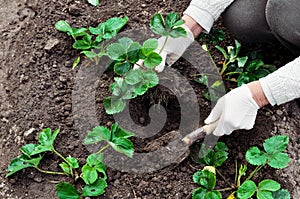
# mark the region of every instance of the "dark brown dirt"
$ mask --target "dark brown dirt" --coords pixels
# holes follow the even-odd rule
[[[19,149],[24,144],[37,141],[37,134],[44,128],[49,127],[53,129],[60,128],[61,132],[56,141],[56,148],[66,156],[70,154],[80,159],[80,165],[84,164],[84,158],[88,155],[88,151],[82,143],[82,134],[81,130],[87,126],[75,127],[75,121],[80,120],[72,108],[72,93],[74,89],[74,84],[78,70],[71,70],[72,62],[79,53],[71,48],[72,40],[64,34],[56,31],[54,27],[55,22],[61,19],[67,20],[72,26],[78,27],[95,26],[111,17],[129,16],[129,22],[124,30],[131,30],[140,27],[147,27],[151,17],[155,12],[167,13],[171,11],[182,12],[188,5],[190,1],[160,0],[154,1],[144,0],[125,0],[115,1],[101,0],[99,7],[92,7],[85,1],[63,0],[49,0],[45,1],[31,0],[18,0],[12,1],[4,0],[0,13],[1,18],[0,25],[1,39],[0,92],[0,125],[1,129],[0,166],[0,198],[48,199],[55,198],[55,182],[62,180],[57,176],[49,176],[38,173],[32,169],[27,169],[6,180],[5,176],[7,167],[11,159],[20,154]],[[225,142],[230,148],[230,157],[220,169],[226,178],[232,182],[234,178],[235,162],[245,163],[244,154],[250,146],[257,145],[261,147],[264,139],[274,135],[284,134],[289,136],[290,140],[288,152],[292,160],[288,168],[281,170],[275,170],[267,168],[254,178],[257,181],[267,178],[273,179],[281,183],[283,188],[287,189],[291,192],[294,199],[300,198],[300,162],[299,158],[300,142],[299,108],[295,102],[291,102],[284,105],[276,107],[267,106],[259,111],[255,127],[249,131],[238,131],[229,136],[224,136],[220,140]],[[197,164],[188,158],[182,162],[150,173],[140,174],[119,171],[108,167],[108,186],[104,195],[98,198],[179,198],[191,198],[191,191],[197,187],[192,181],[192,174],[204,166]],[[134,138],[133,141],[137,152],[145,152],[153,150],[153,144],[166,145],[165,140],[154,142],[170,130],[177,130],[179,125],[180,111],[176,97],[163,90],[154,89],[147,97],[134,100],[130,103],[131,116],[137,124],[145,125],[150,122],[148,114],[149,104],[161,100],[162,95],[167,96],[162,103],[166,108],[168,115],[167,123],[159,134],[147,139]],[[203,98],[204,87],[193,81],[196,71],[190,68],[188,63],[181,59],[173,67],[189,79],[199,102],[199,107],[201,111],[200,126],[210,110],[210,103]],[[245,46],[244,51],[255,50],[261,51],[264,55],[266,63],[274,64],[279,67],[293,58],[279,43],[269,45]],[[102,104],[104,97],[109,95],[108,90],[108,84],[113,78],[111,73],[107,72],[99,80],[96,93],[97,123],[108,127],[113,123],[113,118],[105,114]],[[42,169],[59,170],[57,157],[50,154],[42,164]],[[216,51],[212,51],[215,61],[220,61],[222,56]],[[232,37],[228,34],[227,39],[221,45],[233,44]],[[220,179],[216,188],[226,187],[224,180]],[[221,20],[215,26],[222,27]]]

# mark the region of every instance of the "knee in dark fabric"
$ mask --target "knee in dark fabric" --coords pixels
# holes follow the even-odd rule
[[[247,42],[249,43],[269,41],[274,40],[274,36],[273,36],[269,27],[268,26],[265,15],[265,8],[268,0],[237,0],[227,8],[223,15],[222,15],[225,27],[238,39],[243,42]]]
[[[266,19],[269,26],[271,30],[280,42],[288,48],[293,52],[298,55],[300,55],[300,0],[268,0],[266,7]]]

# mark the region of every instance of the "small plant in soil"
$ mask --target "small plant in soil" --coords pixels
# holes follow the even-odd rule
[[[73,38],[74,42],[73,44],[73,48],[81,51],[80,53],[84,55],[92,61],[98,63],[102,56],[106,55],[105,50],[104,42],[109,40],[116,36],[121,29],[125,26],[129,18],[125,16],[124,18],[119,18],[117,17],[111,18],[106,21],[102,23],[99,23],[97,27],[93,27],[85,28],[84,27],[78,28],[72,28],[69,23],[63,20],[56,21],[55,28],[59,31],[64,32]],[[80,61],[80,55],[73,61],[73,68],[77,67]]]
[[[108,114],[113,114],[121,112],[126,108],[126,100],[133,99],[146,93],[148,89],[156,86],[159,82],[159,78],[155,69],[162,61],[160,54],[162,51],[169,37],[175,38],[184,37],[188,34],[186,32],[182,27],[178,27],[184,23],[177,13],[174,12],[167,14],[165,21],[161,14],[155,14],[152,18],[150,24],[151,30],[155,33],[165,37],[164,45],[159,49],[158,43],[157,39],[151,38],[145,41],[142,45],[137,42],[132,41],[131,39],[126,37],[118,40],[118,43],[113,43],[106,48],[106,52],[109,58],[114,61],[114,71],[119,77],[114,77],[114,82],[110,87],[112,95],[104,100],[104,108]],[[134,69],[133,65],[138,65],[139,69]],[[144,64],[138,64],[142,62]]]
[[[56,186],[57,195],[59,199],[80,199],[84,197],[98,196],[103,194],[107,185],[106,165],[103,161],[104,156],[103,153],[108,147],[112,147],[116,151],[120,152],[129,157],[132,157],[134,150],[133,144],[128,138],[134,135],[134,134],[120,128],[117,124],[113,124],[110,130],[102,126],[95,127],[92,131],[88,133],[84,142],[86,144],[93,144],[104,140],[107,144],[98,151],[89,155],[86,160],[86,162],[81,168],[77,159],[71,156],[65,157],[56,150],[54,146],[54,142],[60,130],[55,130],[54,132],[49,128],[44,129],[39,135],[39,144],[27,144],[21,147],[22,155],[19,156],[13,159],[8,167],[6,177],[9,177],[20,170],[31,167],[35,168],[38,171],[47,174],[68,176],[76,183],[80,178],[86,184],[82,189],[80,194],[75,187],[75,186],[68,182],[59,182]],[[52,171],[44,170],[38,166],[46,153],[55,153],[62,161],[59,165],[62,171]]]
[[[163,45],[158,51],[158,43],[157,39],[151,38],[145,41],[142,45],[127,37],[120,38],[117,43],[113,43],[107,46],[103,45],[103,41],[108,40],[116,36],[120,29],[127,23],[128,19],[127,17],[121,18],[112,18],[103,23],[100,23],[96,28],[92,27],[87,28],[72,28],[66,21],[60,20],[55,25],[56,29],[60,31],[65,32],[74,39],[73,48],[81,50],[80,52],[97,64],[102,56],[108,56],[113,62],[113,71],[118,76],[114,78],[114,83],[110,85],[110,89],[112,96],[104,99],[104,107],[107,114],[115,114],[123,111],[126,106],[126,100],[134,99],[138,96],[145,94],[149,88],[155,87],[159,83],[159,78],[154,68],[163,61],[160,55],[169,37],[176,38],[181,37],[185,37],[187,34],[184,28],[180,27],[184,22],[176,12],[170,12],[164,20],[161,14],[155,14],[152,18],[150,24],[150,29],[157,34],[166,38]],[[76,67],[80,61],[80,57],[77,57],[74,62],[73,67]],[[139,65],[139,69],[133,69],[133,65]],[[88,29],[91,34],[87,33]],[[139,64],[141,60],[143,64]]]
[[[255,182],[251,180],[254,175],[263,168],[267,166],[277,169],[282,169],[288,166],[290,159],[285,151],[288,144],[288,136],[274,136],[265,140],[263,144],[264,151],[255,146],[250,148],[246,153],[246,159],[249,164],[257,167],[246,177],[247,169],[247,165],[240,165],[239,170],[236,164],[236,173],[234,183],[230,183],[228,179],[226,179],[216,167],[220,167],[228,157],[228,148],[224,143],[218,142],[214,148],[210,149],[202,145],[199,153],[201,158],[199,158],[198,163],[203,163],[207,165],[202,171],[197,171],[193,176],[193,181],[199,185],[200,187],[194,190],[192,194],[193,199],[222,199],[222,192],[230,192],[228,199],[232,199],[236,198],[241,199],[255,198],[260,199],[290,199],[290,195],[288,191],[284,189],[280,189],[281,187],[279,183],[270,179],[265,179],[259,182]],[[215,190],[216,182],[216,173],[223,178],[223,179],[230,187]]]
[[[219,74],[224,81],[234,82],[238,86],[257,80],[268,75],[276,70],[276,66],[272,65],[265,64],[261,55],[255,51],[248,53],[248,55],[242,57],[239,55],[241,48],[241,44],[235,39],[235,47],[231,46],[227,46],[226,50],[218,45],[214,46],[223,54],[224,60],[220,62],[221,66]],[[217,81],[210,86],[208,83],[209,74],[200,74],[200,77],[195,80],[195,81],[204,85],[210,88],[210,92],[205,92],[204,97],[209,100],[216,100],[221,96],[218,96],[218,92],[220,92],[220,86],[222,83],[221,81]],[[207,43],[215,43],[223,38],[220,33],[221,32],[216,32],[217,35],[208,37],[208,36],[202,38],[202,40],[206,42],[203,46],[204,50],[206,50],[214,63],[208,47]]]

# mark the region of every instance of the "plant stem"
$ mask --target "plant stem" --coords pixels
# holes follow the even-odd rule
[[[55,175],[68,175],[62,172],[50,171],[49,171],[41,169],[37,167],[35,167],[38,171],[43,173]]]
[[[73,178],[74,175],[73,170],[72,166],[71,168],[70,166],[66,158],[65,158],[57,151],[56,151],[54,147],[52,149],[54,153],[58,155],[64,162],[68,164],[70,169],[70,173]]]
[[[219,175],[220,175],[225,182],[231,187],[233,187],[231,183],[224,177],[218,169],[216,169],[216,170],[218,174]]]
[[[107,149],[110,145],[108,144],[106,145],[97,152],[95,153],[97,154],[101,153]]]
[[[238,173],[237,165],[237,161],[235,161],[235,183],[237,186]]]
[[[222,71],[221,69],[220,74],[223,78],[223,75],[227,68],[228,62],[227,64],[225,60],[222,67]]]
[[[251,173],[245,181],[249,180],[262,168],[267,164],[265,162],[265,164],[257,166],[254,170],[254,171],[251,172]]]
[[[169,37],[166,37],[162,47],[159,52],[160,55],[163,50],[167,42],[168,38]]]
[[[230,187],[226,188],[215,190],[221,192],[225,191],[229,191],[235,189],[233,188],[228,188]]]
[[[56,151],[54,147],[52,147],[52,151],[57,155],[64,161],[68,164],[68,161],[65,159],[67,158],[65,158],[57,151]]]

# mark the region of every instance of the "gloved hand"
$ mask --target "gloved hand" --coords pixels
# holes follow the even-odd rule
[[[166,44],[164,45],[165,39],[167,37],[160,37],[158,40],[158,47],[155,52],[159,53],[162,47],[164,46],[164,47],[161,53],[160,54],[162,58],[162,62],[154,69],[158,72],[162,72],[164,70],[166,62],[169,66],[171,65],[175,62],[182,56],[185,51],[194,40],[194,36],[190,29],[185,25],[184,24],[180,27],[182,27],[185,29],[187,33],[187,37],[183,37],[175,38],[168,37]],[[134,66],[134,70],[140,67],[138,65],[142,65],[144,61],[139,61],[137,65]]]
[[[232,133],[232,131],[239,129],[249,129],[253,128],[259,107],[253,98],[250,90],[247,85],[242,85],[242,86],[234,89],[225,95],[221,98],[220,98],[208,117],[206,119],[204,123],[209,124],[218,120],[218,124],[213,134],[216,136],[221,136],[225,134],[228,135]]]

